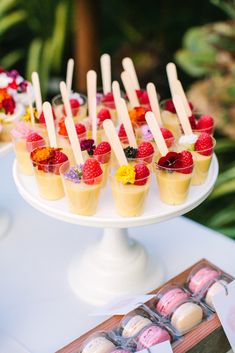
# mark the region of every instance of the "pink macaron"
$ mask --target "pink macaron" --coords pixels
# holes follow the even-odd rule
[[[157,312],[163,316],[167,316],[171,314],[175,308],[188,299],[189,295],[188,293],[183,290],[184,289],[177,287],[173,287],[175,288],[170,289],[161,297],[157,303],[156,308]]]
[[[168,340],[171,340],[171,337],[169,333],[164,329],[158,326],[153,324],[142,330],[140,334],[136,337],[137,342],[137,351],[141,350],[145,348],[149,348],[155,345]]]
[[[196,272],[196,273],[192,275],[190,279],[189,278],[188,286],[190,290],[193,294],[197,294],[208,284],[214,279],[218,278],[220,275],[220,273],[214,269],[210,267],[204,267],[200,269]]]

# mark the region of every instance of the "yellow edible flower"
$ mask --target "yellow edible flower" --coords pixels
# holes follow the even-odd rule
[[[30,122],[31,120],[30,110],[28,106],[26,109],[26,112],[24,116],[23,115],[23,120],[27,122]],[[33,108],[33,113],[36,120],[38,118],[38,114],[36,108]]]
[[[116,171],[115,176],[119,182],[123,183],[124,184],[134,184],[135,180],[135,174],[136,174],[133,166],[122,166]]]

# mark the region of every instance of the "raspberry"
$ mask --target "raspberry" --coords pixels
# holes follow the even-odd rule
[[[213,141],[212,137],[208,133],[204,132],[202,133],[201,133],[195,144],[195,151],[196,151],[200,154],[205,156],[209,156],[212,155],[213,151]]]
[[[29,134],[27,138],[27,142],[35,142],[43,139],[42,138],[39,134],[35,133],[37,132],[33,132]]]
[[[76,116],[78,112],[80,105],[79,101],[76,99],[70,99],[69,102],[70,102],[70,106],[72,111],[73,116]],[[65,116],[66,114],[65,107],[63,105],[62,111]]]
[[[83,169],[83,181],[87,184],[92,185],[96,183],[96,181],[95,179],[100,176],[102,176],[102,170],[100,166],[100,164],[96,159],[88,158],[84,164]]]
[[[139,89],[141,90],[136,90],[136,93],[139,100],[140,104],[146,105],[150,103],[149,100],[149,98],[147,92],[144,90],[143,90]]]
[[[46,124],[44,115],[43,111],[42,111],[39,117],[39,123],[41,124],[45,124],[45,122]],[[56,119],[56,115],[55,114],[53,106],[52,108],[52,112],[54,121]]]
[[[104,164],[109,162],[111,154],[111,147],[109,143],[105,141],[103,141],[97,146],[94,152],[94,158],[100,162],[100,163]]]
[[[179,172],[184,174],[188,174],[192,173],[193,167],[193,161],[192,154],[188,151],[183,151],[178,155],[180,155],[179,158],[181,165],[182,170],[179,171]]]
[[[123,124],[121,124],[119,130],[118,134],[120,141],[124,144],[128,144],[129,141],[128,140],[126,132]]]
[[[50,164],[52,164],[52,170],[55,174],[59,174],[59,170],[61,166],[61,164],[67,161],[68,159],[68,158],[64,153],[59,150],[55,150],[54,153],[54,154],[50,161]]]
[[[168,148],[171,147],[174,141],[174,137],[170,130],[169,130],[166,128],[160,128],[161,131],[164,139]]]
[[[174,104],[172,100],[166,100],[165,103],[165,110],[169,111],[170,112],[175,114],[176,112],[176,110]]]
[[[110,111],[108,109],[104,108],[102,108],[99,112],[97,118],[98,116],[99,124],[102,124],[104,120],[109,119],[111,119]]]
[[[112,92],[109,92],[103,96],[102,101],[103,102],[114,102],[114,97]]]
[[[197,130],[202,130],[207,133],[210,134],[214,133],[213,132],[214,120],[211,116],[207,115],[202,115],[199,119],[197,123]]]
[[[147,183],[148,179],[148,178],[150,174],[148,167],[144,164],[138,164],[134,166],[135,170],[135,180],[134,184],[137,185],[145,185]]]
[[[194,114],[193,114],[188,118],[191,126],[192,130],[196,130],[197,129],[197,125],[196,118]]]
[[[137,158],[139,158],[143,159],[143,161],[147,163],[151,163],[152,162],[152,158],[154,153],[154,148],[150,142],[143,141],[140,145],[139,145],[137,154]]]
[[[78,135],[84,134],[86,132],[86,128],[84,124],[78,123],[76,124],[75,125],[75,126],[77,134]]]

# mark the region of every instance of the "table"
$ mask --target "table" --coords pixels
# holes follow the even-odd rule
[[[2,165],[0,179],[1,186],[0,197],[2,203],[12,214],[14,222],[6,237],[0,240],[0,311],[1,315],[0,327],[32,353],[50,353],[54,352],[103,320],[103,318],[88,315],[96,308],[80,301],[72,291],[67,282],[67,269],[72,257],[77,256],[78,248],[80,252],[97,240],[101,231],[86,227],[86,234],[84,238],[84,228],[79,226],[67,224],[53,219],[38,212],[25,203],[18,194],[12,179],[12,174],[13,153],[2,159]],[[235,276],[235,263],[234,258],[235,242],[185,218],[180,217],[160,224],[131,229],[130,234],[137,239],[139,234],[146,234],[144,238],[139,236],[139,241],[143,242],[148,249],[155,252],[165,266],[167,280],[203,257],[216,264],[226,271]],[[2,353],[0,341],[0,352]],[[18,353],[13,351],[8,353]]]

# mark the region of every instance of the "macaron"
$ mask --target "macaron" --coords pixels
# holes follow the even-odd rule
[[[216,270],[210,267],[207,266],[200,269],[193,275],[191,277],[189,281],[188,286],[189,290],[194,294],[198,294],[207,284],[214,279],[218,278],[220,275],[220,273]]]
[[[190,295],[181,288],[177,287],[174,288],[170,289],[161,297],[157,303],[156,308],[157,312],[163,316],[167,316],[171,314],[175,307],[176,307],[188,299],[189,296]]]
[[[205,299],[206,304],[207,304],[212,308],[214,309],[213,301],[213,297],[222,290],[224,290],[224,288],[228,283],[224,280],[219,280],[215,282],[214,282],[209,288],[206,294]]]
[[[198,305],[194,303],[189,301],[179,306],[174,312],[171,318],[171,323],[179,333],[183,334],[189,331],[196,326],[202,321],[203,317],[203,312],[202,308]]]
[[[151,324],[151,320],[143,316],[139,315],[134,315],[136,316],[131,317],[123,327],[122,336],[125,337],[132,337],[139,333],[141,329],[142,329],[148,325]]]
[[[92,338],[86,342],[81,351],[81,353],[109,353],[113,350],[115,349],[115,345],[109,340],[106,337],[102,336],[99,336]]]
[[[155,324],[151,324],[140,332],[136,338],[137,344],[137,351],[147,348],[149,348],[155,345],[168,340],[171,340],[171,337],[169,333],[164,329]]]

